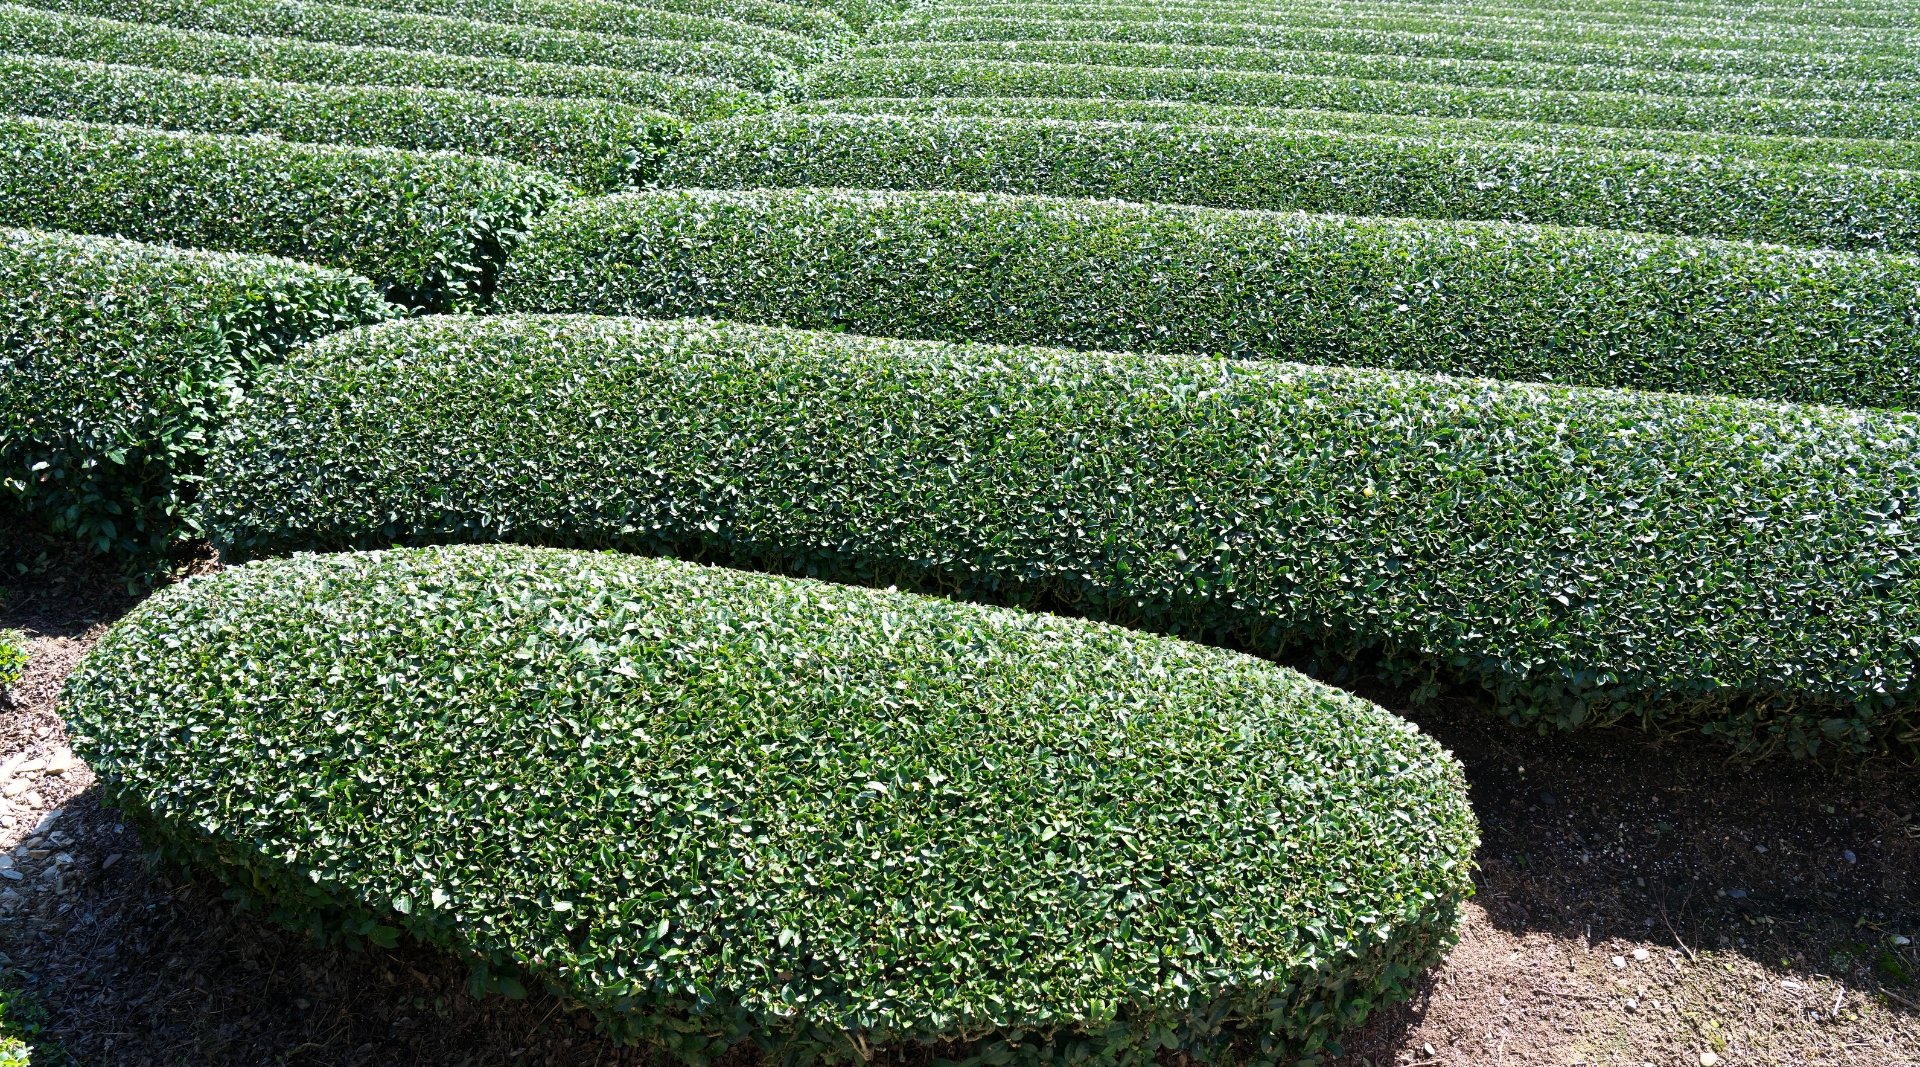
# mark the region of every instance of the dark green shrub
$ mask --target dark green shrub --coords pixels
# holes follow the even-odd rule
[[[847,38],[853,36],[852,28],[841,17],[830,10],[813,5],[781,2],[777,0],[648,0],[646,6],[762,25],[816,38]]]
[[[958,41],[898,41],[868,45],[853,53],[858,59],[935,59],[982,60],[1303,75],[1454,86],[1587,92],[1638,93],[1711,98],[1775,98],[1821,101],[1858,101],[1882,111],[1914,108],[1920,81],[1851,82],[1828,78],[1771,78],[1587,65],[1578,66],[1502,61],[1116,41],[1050,40]]]
[[[1725,735],[1748,752],[1920,744],[1915,648],[1920,648],[1920,416],[1264,363],[921,343],[682,321],[495,317],[474,322],[420,321],[339,334],[302,349],[252,391],[211,467],[207,524],[232,557],[308,549],[495,539],[701,557],[769,570],[1062,610],[1268,653],[1292,652],[1329,675],[1369,649],[1389,678],[1484,685],[1513,721],[1574,727],[1628,719]]]
[[[1823,78],[1860,81],[1920,78],[1920,62],[1910,55],[1840,51],[1823,52],[1679,48],[1660,50],[1643,47],[1492,36],[1298,25],[1288,21],[1261,20],[1259,14],[1176,9],[1134,19],[1092,19],[1021,15],[1001,11],[954,15],[943,5],[873,26],[865,37],[868,42],[926,40],[971,41],[1045,40],[1110,41],[1220,46],[1624,68],[1757,77]]]
[[[884,97],[876,98],[838,98],[794,103],[791,110],[814,113],[906,114],[1140,122],[1329,131],[1473,141],[1511,142],[1609,150],[1652,151],[1691,156],[1732,157],[1792,165],[1849,164],[1875,168],[1920,169],[1920,142],[1702,133],[1691,131],[1571,125],[1515,120],[1488,120],[1300,109],[1249,107],[1174,101],[1030,97]]]
[[[568,192],[560,179],[523,165],[473,156],[288,143],[270,138],[181,133],[15,116],[0,118],[0,224],[99,233],[220,250],[272,254],[355,271],[375,279],[397,303],[442,310],[486,299],[501,261],[536,213]]]
[[[864,31],[875,22],[895,16],[906,5],[904,0],[806,0],[805,5],[830,12],[839,18],[855,31]]]
[[[1750,8],[1736,14],[1723,10],[1704,18],[1600,11],[1588,6],[1519,13],[1506,4],[1463,5],[1302,2],[1295,3],[1123,3],[941,4],[939,12],[949,17],[992,14],[1098,21],[1173,19],[1283,23],[1288,26],[1548,41],[1563,45],[1584,43],[1662,51],[1681,48],[1710,51],[1754,50],[1815,53],[1908,51],[1908,26],[1797,25],[1773,21],[1779,5],[1766,12]]]
[[[1204,1064],[1291,1065],[1378,1005],[1407,997],[1411,975],[1452,944],[1477,834],[1458,763],[1414,727],[1366,702],[1248,657],[1085,622],[661,560],[519,548],[468,548],[297,558],[233,569],[160,591],[113,627],[66,684],[65,713],[106,794],[163,853],[220,876],[243,904],[328,938],[393,944],[403,930],[475,961],[473,992],[535,980],[591,1010],[618,1043],[651,1039],[696,1065],[749,1038],[782,1062],[864,1063],[874,1048],[951,1040],[982,1064],[1146,1063],[1162,1048]]]
[[[696,126],[666,166],[664,182],[699,187],[821,186],[1024,193],[1369,215],[1499,220],[1697,235],[1860,250],[1920,251],[1920,173],[1539,145],[1301,130],[1034,119],[791,113],[781,111]]]
[[[1920,110],[1911,101],[1847,102],[1731,97],[1705,98],[1618,93],[1443,85],[1262,72],[1032,63],[959,58],[943,55],[937,57],[856,59],[825,64],[807,71],[807,94],[814,98],[892,96],[1007,96],[1182,100],[1218,104],[1372,112],[1790,136],[1920,139]]]
[[[1883,407],[1920,407],[1920,260],[1596,230],[1418,219],[1373,219],[984,194],[797,190],[688,190],[571,202],[538,220],[502,275],[498,304],[509,311],[577,311],[669,317],[696,315],[879,335],[1276,359]]]
[[[543,62],[725,78],[752,89],[767,90],[788,84],[794,66],[785,59],[738,45],[636,38],[581,31],[484,22],[461,18],[394,12],[304,0],[35,0],[34,6],[70,13],[242,35],[265,34],[350,45],[377,45],[448,54],[523,59]]]
[[[0,480],[14,501],[97,550],[143,555],[163,551],[198,529],[182,512],[195,495],[212,437],[257,367],[277,359],[292,345],[332,331],[385,318],[393,312],[363,278],[284,260],[183,250],[110,238],[0,228]]]
[[[823,41],[813,37],[728,18],[674,11],[650,5],[643,6],[612,0],[360,0],[356,5],[381,10],[450,16],[504,24],[532,25],[565,30],[582,30],[622,37],[653,38],[730,44],[809,64],[847,50],[843,40]]]
[[[272,133],[289,141],[454,151],[495,156],[544,168],[598,192],[642,184],[656,173],[663,154],[686,130],[685,122],[666,114],[603,101],[502,97],[440,89],[318,85],[189,75],[174,71],[35,56],[0,55],[0,110],[44,117],[223,133]]]
[[[0,5],[0,48],[10,52],[139,65],[194,73],[345,85],[447,88],[500,95],[604,99],[704,119],[765,108],[761,95],[720,80],[494,58],[454,56],[381,47],[359,47],[281,38],[222,34]]]

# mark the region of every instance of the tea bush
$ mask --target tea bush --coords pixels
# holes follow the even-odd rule
[[[1234,47],[1621,68],[1757,77],[1818,78],[1858,81],[1877,81],[1920,78],[1920,61],[1911,55],[1837,50],[1824,52],[1683,48],[1667,49],[1522,38],[1301,25],[1263,20],[1259,12],[1217,14],[1216,9],[1179,9],[1128,19],[1124,8],[1090,10],[1091,18],[1029,17],[1000,10],[954,15],[943,5],[873,26],[865,36],[865,41],[1102,41]]]
[[[940,4],[942,15],[1004,14],[1089,21],[1209,19],[1219,21],[1260,19],[1293,27],[1549,41],[1564,46],[1585,43],[1660,51],[1680,48],[1703,51],[1752,50],[1825,54],[1835,52],[1906,53],[1907,25],[1792,24],[1778,19],[1787,8],[1748,9],[1733,17],[1724,9],[1705,18],[1634,12],[1603,12],[1588,8],[1520,12],[1507,5],[1452,5],[1439,9],[1430,4],[1306,3],[1099,3]],[[1803,9],[1813,20],[1832,19],[1831,10]]]
[[[583,30],[620,37],[654,38],[730,44],[800,62],[813,62],[846,51],[840,40],[822,41],[806,35],[723,17],[675,11],[651,5],[642,6],[611,0],[363,0],[357,5],[379,10],[438,15],[505,24],[519,24],[566,30]]]
[[[569,193],[560,178],[501,160],[455,154],[286,143],[276,140],[16,117],[0,117],[0,224],[100,233],[219,250],[272,254],[347,269],[372,277],[397,302],[441,311],[485,299],[504,255],[543,207]]]
[[[601,99],[703,119],[765,108],[763,96],[719,80],[485,57],[455,56],[382,47],[361,47],[265,36],[239,36],[0,5],[0,47],[10,52],[139,65],[202,74],[343,85],[443,88],[501,95]]]
[[[1652,70],[1637,66],[1567,65],[1340,52],[1176,44],[1140,41],[1040,40],[969,41],[934,40],[866,44],[854,52],[854,58],[986,60],[1148,68],[1258,72],[1459,86],[1644,94],[1710,98],[1759,97],[1822,101],[1913,102],[1920,94],[1920,82],[1887,81],[1852,82],[1828,78],[1760,78],[1726,74]]]
[[[695,187],[823,186],[1021,193],[1368,215],[1504,220],[1697,235],[1838,248],[1920,252],[1920,172],[1789,166],[1734,158],[1684,157],[1660,153],[1321,131],[1011,118],[811,114],[780,111],[700,125],[668,163],[664,181]]]
[[[817,38],[847,38],[854,35],[846,21],[832,11],[810,4],[781,2],[777,0],[648,0],[647,7],[735,20]]]
[[[67,683],[65,714],[108,799],[166,853],[222,877],[242,903],[330,938],[393,944],[403,930],[474,961],[474,991],[539,982],[591,1010],[618,1043],[652,1039],[696,1066],[745,1039],[790,1062],[863,1062],[873,1047],[953,1041],[985,1063],[1149,1063],[1164,1048],[1201,1063],[1275,1065],[1321,1050],[1336,1029],[1408,994],[1411,975],[1452,943],[1477,836],[1459,764],[1415,728],[1368,703],[1249,657],[1085,622],[661,560],[507,547],[296,557],[195,579],[155,594],[107,633]]]
[[[1329,131],[1470,141],[1508,142],[1608,150],[1651,151],[1690,156],[1731,157],[1791,165],[1850,164],[1875,168],[1920,169],[1920,142],[1727,134],[1625,127],[1597,127],[1513,120],[1455,118],[1301,109],[1252,107],[1172,101],[1033,97],[849,97],[795,102],[788,110],[809,113],[926,115],[1139,122]]]
[[[779,0],[647,0],[646,8],[658,8],[664,12],[680,12],[736,21],[818,38],[846,38],[853,35],[846,19],[814,4],[784,4]]]
[[[133,555],[162,552],[198,529],[183,513],[196,492],[211,439],[255,370],[301,341],[394,314],[364,278],[266,257],[187,251],[112,238],[0,228],[0,473],[7,497],[95,549]]]
[[[583,31],[483,22],[462,18],[394,12],[307,0],[37,0],[35,6],[70,13],[242,35],[266,34],[351,45],[379,45],[447,54],[505,58],[724,78],[752,89],[769,90],[789,83],[794,66],[780,57],[734,45],[624,37]]]
[[[1700,729],[1752,753],[1920,745],[1920,532],[1906,519],[1920,499],[1920,416],[1282,364],[908,342],[724,324],[573,317],[496,317],[465,323],[430,319],[337,334],[306,347],[256,385],[210,467],[208,522],[227,559],[294,550],[505,540],[702,558],[780,572],[1065,611],[1270,654],[1289,653],[1334,678],[1362,652],[1424,696],[1451,682],[1480,688],[1517,723],[1574,727],[1637,718],[1658,729]]]
[[[1061,64],[960,58],[946,56],[861,58],[826,63],[806,71],[806,95],[815,98],[850,96],[1003,96],[1183,100],[1215,104],[1336,110],[1750,134],[1920,140],[1920,110],[1910,101],[1826,101],[1738,97],[1681,97],[1650,94],[1444,85],[1269,72]]]
[[[986,194],[799,190],[687,190],[572,201],[539,219],[501,277],[498,302],[504,310],[699,316],[881,335],[1292,360],[1882,407],[1920,407],[1920,381],[1911,372],[1920,343],[1920,260],[1592,230],[1419,219],[1370,219]]]
[[[679,140],[687,125],[673,116],[603,101],[501,97],[441,89],[316,85],[188,75],[179,72],[34,56],[0,55],[0,110],[44,117],[220,133],[271,133],[289,141],[452,151],[500,157],[543,168],[598,192],[639,185],[653,177],[667,148]]]

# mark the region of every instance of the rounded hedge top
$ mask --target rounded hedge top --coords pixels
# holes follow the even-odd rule
[[[1307,1052],[1387,998],[1450,941],[1477,836],[1457,763],[1412,726],[1373,705],[1254,658],[1094,623],[649,558],[497,546],[290,557],[193,580],[153,596],[114,627],[67,683],[67,712],[79,751],[150,840],[231,880],[242,895],[326,932],[390,941],[400,925],[505,973],[540,979],[595,1011],[618,1039],[655,1038],[696,1064],[749,1035],[789,1061],[852,1058],[896,1040],[965,1040],[990,1061],[1143,1062],[1167,1046],[1209,1061],[1269,1063]]]

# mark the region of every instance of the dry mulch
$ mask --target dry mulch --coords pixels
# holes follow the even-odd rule
[[[1746,1064],[1920,1065],[1920,948],[1892,938],[1920,939],[1913,894],[1920,861],[1920,773],[1858,760],[1829,769],[1781,761],[1742,767],[1705,744],[1657,743],[1626,729],[1541,737],[1514,729],[1467,704],[1443,704],[1408,714],[1455,751],[1466,767],[1483,830],[1477,901],[1468,907],[1460,947],[1420,980],[1415,1000],[1383,1011],[1347,1037],[1337,1067]],[[16,850],[54,809],[62,814],[16,865],[17,881],[0,872],[0,983],[28,990],[47,1012],[49,1035],[35,1063],[162,1065],[615,1065],[651,1058],[595,1039],[589,1019],[538,993],[522,1002],[466,997],[463,965],[428,948],[326,950],[233,908],[215,886],[182,870],[149,870],[133,837],[99,804],[84,766],[55,776],[28,763],[10,777],[27,783],[0,818],[0,851]],[[28,629],[34,640],[29,674],[0,713],[0,764],[54,760],[68,749],[54,705],[61,681],[104,626],[138,600],[119,579],[75,558],[40,559],[7,583],[0,626]],[[721,1067],[754,1067],[745,1050]]]

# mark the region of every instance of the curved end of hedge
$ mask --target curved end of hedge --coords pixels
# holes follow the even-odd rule
[[[1094,623],[649,558],[496,546],[291,557],[196,579],[153,596],[112,628],[68,681],[63,699],[77,749],[149,842],[228,881],[245,904],[332,941],[391,943],[404,931],[467,957],[477,992],[543,983],[593,1012],[617,1042],[653,1041],[693,1065],[748,1039],[787,1062],[863,1063],[872,1047],[958,1043],[967,1065],[1143,1062],[1165,1047],[1207,1064],[1277,1065],[1311,1054],[1375,1007],[1407,996],[1411,977],[1452,943],[1478,833],[1458,763],[1415,727],[1364,701],[1251,657]]]
[[[210,442],[256,369],[279,359],[294,345],[342,329],[397,316],[364,277],[278,258],[197,251],[97,236],[0,228],[0,318],[8,323],[0,355],[0,492],[92,548],[144,559],[202,531],[185,513],[196,498]]]
[[[574,193],[564,180],[546,171],[501,159],[459,153],[287,142],[277,138],[169,131],[145,127],[0,116],[0,223],[125,236],[140,240],[290,258],[354,271],[373,279],[394,303],[438,312],[486,303],[505,258],[547,206]]]

